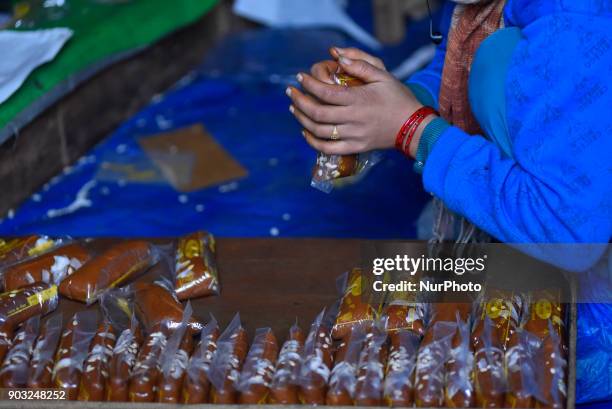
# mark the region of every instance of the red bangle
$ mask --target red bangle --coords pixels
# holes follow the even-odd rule
[[[396,137],[395,146],[398,149],[408,156],[409,146],[419,126],[426,117],[433,114],[438,114],[434,108],[426,106],[423,106],[412,114],[406,121],[400,129]]]

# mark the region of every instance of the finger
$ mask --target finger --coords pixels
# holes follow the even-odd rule
[[[335,47],[331,49],[336,51],[334,52],[330,52],[335,59],[338,59],[343,56],[352,59],[356,59],[365,61],[374,66],[383,70],[387,70],[383,62],[380,58],[373,56],[359,49],[351,47],[349,48],[343,48]]]
[[[300,73],[297,77],[298,81],[302,84],[303,88],[318,99],[329,104],[338,105],[350,105],[353,99],[349,88],[336,85],[327,84],[318,80],[307,74]]]
[[[322,152],[326,154],[336,154],[340,155],[351,154],[351,142],[343,140],[335,141],[329,141],[323,140],[318,138],[307,130],[304,130],[302,133],[306,140],[308,144],[318,151]]]
[[[334,84],[333,78],[333,74],[338,70],[339,64],[335,61],[327,60],[329,61],[323,61],[314,65],[311,69],[311,75],[320,81],[330,84]]]
[[[345,107],[334,105],[326,105],[321,103],[310,96],[304,94],[297,89],[290,87],[288,90],[288,94],[292,101],[295,107],[315,122],[329,124],[335,124],[348,122],[351,118],[347,113]]]
[[[314,121],[298,109],[292,105],[289,109],[303,127],[309,131],[318,138],[330,140],[333,132],[334,132],[334,125],[330,124],[324,124]],[[336,124],[336,129],[339,134],[340,132],[341,126]]]
[[[339,60],[340,66],[346,73],[355,77],[367,83],[379,82],[384,81],[389,79],[390,74],[383,70],[382,70],[367,62],[362,60],[355,60],[343,56]]]

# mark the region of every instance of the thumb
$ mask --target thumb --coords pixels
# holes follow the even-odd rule
[[[357,59],[352,59],[342,56],[338,61],[341,67],[344,72],[361,80],[366,83],[380,82],[387,80],[389,75],[386,71],[382,70],[363,60]]]

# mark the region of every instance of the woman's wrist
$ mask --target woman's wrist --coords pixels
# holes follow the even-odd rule
[[[406,155],[406,156],[414,158],[416,154],[418,146],[418,142],[421,138],[423,131],[427,125],[433,118],[438,115],[434,108],[421,105],[408,117],[397,133],[395,141],[395,147]]]
[[[408,148],[408,152],[410,157],[414,159],[416,158],[417,151],[421,140],[422,135],[425,129],[434,119],[438,117],[436,114],[431,114],[425,117],[416,130],[414,135]]]

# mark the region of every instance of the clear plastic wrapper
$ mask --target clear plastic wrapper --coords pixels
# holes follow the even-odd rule
[[[204,403],[208,402],[210,387],[210,382],[208,377],[213,359],[217,349],[217,343],[220,333],[218,322],[213,316],[211,320],[205,325],[200,334],[200,341],[189,361],[185,378],[183,385],[182,398],[182,402],[187,404]]]
[[[565,305],[561,302],[562,296],[560,287],[533,291],[529,295],[529,309],[526,314],[524,326],[525,330],[535,335],[542,341],[547,338],[551,327],[558,336],[557,339],[561,340],[565,340]],[[567,352],[567,345],[562,348]],[[551,324],[549,327],[549,320]]]
[[[329,318],[336,316],[335,311],[327,311],[324,309],[316,318],[311,326],[304,346],[302,360],[298,382],[299,387],[298,396],[301,403],[306,404],[325,404],[328,381],[333,363],[332,351],[331,328],[332,326]]]
[[[106,388],[109,377],[109,366],[116,340],[115,330],[109,322],[103,321],[98,328],[89,349],[89,353],[85,361],[79,389],[78,400],[83,401],[104,401],[106,397]]]
[[[8,239],[0,239],[0,270],[16,263],[22,262],[45,253],[65,244],[71,241],[67,238],[59,238],[55,239],[42,235],[30,235],[30,236]]]
[[[354,399],[360,353],[366,336],[364,327],[355,327],[351,333],[350,337],[342,341],[338,346],[334,360],[335,363],[330,375],[329,383],[326,398],[326,405],[345,406],[352,405]]]
[[[8,352],[0,369],[0,386],[7,388],[23,388],[27,386],[28,371],[34,344],[39,332],[40,316],[34,316],[25,322],[22,328],[18,331],[13,340],[11,349]]]
[[[346,273],[339,277],[338,282],[338,286],[342,295],[336,319],[332,331],[332,337],[335,339],[342,339],[348,337],[353,327],[358,326],[364,328],[373,323],[377,316],[377,310],[371,305],[370,301],[371,297],[367,296],[361,269],[355,268],[350,273]]]
[[[418,407],[440,407],[444,404],[446,368],[446,363],[450,355],[452,338],[456,330],[456,321],[454,322],[445,320],[436,322],[430,325],[419,347],[415,375],[415,405]]]
[[[28,260],[5,268],[2,278],[5,291],[11,291],[29,285],[40,282],[58,285],[64,279],[72,274],[90,259],[90,252],[80,244],[74,243],[60,247]]]
[[[7,318],[3,326],[15,326],[23,322],[36,315],[44,315],[56,309],[59,301],[57,286],[44,283],[38,283],[19,288],[19,289],[0,294],[0,316]]]
[[[386,405],[392,407],[411,407],[414,402],[414,377],[416,365],[417,354],[420,338],[418,334],[411,330],[405,329],[400,329],[389,334],[390,342],[390,346],[383,391],[383,398]]]
[[[219,276],[215,258],[215,240],[212,234],[200,231],[180,238],[178,242],[175,258],[175,291],[179,300],[184,300],[193,298],[220,294]]]
[[[178,327],[182,321],[184,313],[184,309],[182,305],[176,297],[170,285],[162,281],[157,281],[153,283],[136,282],[132,286],[134,294],[134,309],[137,316],[147,332],[151,332],[153,328],[163,327],[170,331]],[[189,331],[193,333],[199,332],[203,326],[192,316],[189,322]]]
[[[108,289],[120,286],[129,280],[137,276],[158,262],[160,257],[159,252],[151,243],[144,241],[123,241],[112,246],[92,259],[70,276],[60,283],[59,290],[62,295],[70,299],[90,304],[96,301],[101,293]]]
[[[176,328],[168,340],[166,347],[160,358],[161,371],[157,388],[157,401],[164,403],[179,403],[181,398],[181,394],[183,383],[193,346],[193,338],[191,332],[188,331],[188,326],[192,316],[192,308],[190,303],[187,303],[180,326]]]
[[[474,351],[474,383],[476,406],[482,408],[502,408],[504,404],[506,388],[507,388],[504,367],[504,353],[495,340],[493,331],[494,325],[488,317],[485,317],[484,329],[479,343],[480,349]]]
[[[65,391],[67,400],[76,400],[78,395],[80,381],[82,373],[84,361],[88,354],[90,344],[96,332],[97,324],[97,315],[95,311],[89,310],[75,313],[64,329],[62,333],[54,364],[52,376],[52,380],[53,387]]]
[[[511,408],[529,408],[534,406],[535,400],[539,395],[538,386],[536,378],[536,367],[537,349],[533,347],[534,343],[531,339],[535,336],[519,328],[511,337],[505,355],[505,369],[507,380],[507,389],[504,407]]]
[[[109,365],[109,374],[106,389],[107,393],[106,398],[107,401],[127,401],[129,396],[129,386],[130,374],[135,364],[142,339],[135,315],[132,314],[130,326],[124,329],[120,334],[114,346]]]
[[[262,404],[267,403],[277,358],[278,354],[278,343],[273,331],[269,328],[258,328],[244,363],[243,368],[236,382],[236,389],[240,392],[239,403],[248,404]]]
[[[40,334],[35,344],[32,354],[27,377],[27,388],[50,388],[52,385],[52,378],[54,357],[62,331],[62,314],[56,314],[48,319],[42,327]]]
[[[212,386],[211,393],[211,403],[228,404],[234,404],[238,402],[238,392],[235,387],[235,382],[237,381],[246,357],[248,348],[248,343],[246,330],[242,327],[238,313],[218,339],[217,348],[211,367],[209,378]]]
[[[156,394],[157,383],[160,372],[160,364],[159,359],[162,352],[166,347],[169,331],[165,326],[160,324],[151,328],[149,333],[145,338],[139,350],[136,361],[130,374],[128,397],[130,402],[155,402]]]
[[[297,382],[300,370],[301,358],[303,351],[305,339],[305,335],[297,323],[290,328],[288,338],[284,343],[280,352],[271,385],[270,403],[281,404],[299,404]]]
[[[550,409],[565,409],[567,398],[567,362],[563,345],[562,340],[558,333],[554,323],[551,319],[549,322],[548,335],[543,341],[539,351],[537,353],[539,358],[536,362],[536,373],[537,377],[539,394],[537,398],[536,407]]]
[[[462,322],[458,314],[455,331],[451,343],[451,348],[448,359],[445,365],[446,373],[445,398],[446,406],[456,408],[468,408],[473,407],[475,399],[474,389],[472,383],[472,373],[474,366],[474,356],[470,334],[470,323]]]
[[[481,346],[479,344],[484,328],[485,318],[488,318],[492,324],[492,340],[493,344],[505,351],[509,342],[520,323],[526,303],[522,294],[516,292],[487,288],[482,294],[478,308],[475,314],[475,320],[472,332],[472,341],[474,350],[479,350]]]
[[[341,178],[342,179],[355,177],[373,166],[380,161],[380,154],[377,152],[370,152],[348,155],[329,155],[318,151],[316,163],[313,170],[311,186],[326,193],[330,193]],[[337,85],[348,87],[359,86],[365,84],[358,79],[342,73],[335,73],[332,78]]]
[[[398,331],[409,330],[422,337],[425,332],[427,304],[403,299],[393,299],[384,308],[382,313],[386,321],[386,328],[389,335]]]
[[[382,406],[383,402],[384,376],[384,371],[387,363],[388,353],[387,335],[385,330],[376,326],[367,335],[359,358],[359,362],[357,382],[355,388],[355,406]]]

